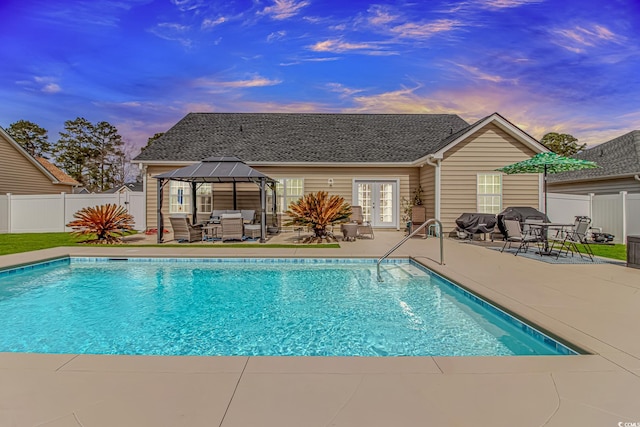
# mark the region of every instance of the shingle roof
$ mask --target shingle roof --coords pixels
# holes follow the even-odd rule
[[[635,130],[609,141],[583,151],[575,155],[576,158],[593,161],[601,167],[593,169],[588,169],[561,173],[548,176],[548,182],[564,182],[578,180],[584,180],[620,176],[626,176],[640,174],[640,130]]]
[[[443,114],[308,114],[286,113],[190,113],[136,157],[137,161],[199,161],[210,156],[235,156],[247,162],[341,162],[345,163],[410,162],[429,154],[446,138],[469,125],[457,115]]]
[[[80,185],[80,183],[57,167],[46,159],[42,157],[36,157],[36,160],[46,169],[61,183],[71,185]]]

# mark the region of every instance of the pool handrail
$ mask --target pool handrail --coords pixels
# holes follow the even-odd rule
[[[377,281],[382,282],[383,280],[380,271],[380,263],[409,239],[415,235],[427,226],[431,224],[436,223],[438,227],[437,234],[439,236],[440,244],[440,265],[444,265],[443,246],[443,234],[442,223],[437,219],[433,218],[428,220],[422,224],[412,232],[406,236],[398,243],[392,248],[384,255],[377,260]]]

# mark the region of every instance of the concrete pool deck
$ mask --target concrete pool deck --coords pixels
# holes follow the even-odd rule
[[[432,269],[592,354],[574,356],[506,357],[408,357],[386,358],[324,357],[158,357],[0,353],[0,426],[224,426],[464,426],[597,426],[640,425],[640,271],[615,264],[555,265],[493,251],[481,246],[445,239],[445,266],[439,266],[439,239],[418,239],[410,239],[393,256],[410,256]],[[71,247],[0,256],[0,268],[60,256],[122,256],[363,257],[379,257],[403,237],[401,232],[376,232],[376,239],[340,243],[341,248],[231,248],[220,243],[179,247]]]

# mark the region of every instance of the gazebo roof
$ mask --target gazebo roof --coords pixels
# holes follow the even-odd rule
[[[266,182],[275,183],[275,180],[245,164],[245,163],[238,158],[231,156],[205,158],[200,162],[155,176],[153,177],[157,179],[165,179],[188,182],[213,183],[252,182],[258,182],[262,179],[266,179]]]

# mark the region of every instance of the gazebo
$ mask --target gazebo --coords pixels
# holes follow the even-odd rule
[[[233,208],[236,209],[237,204],[236,183],[252,182],[258,185],[260,189],[260,211],[261,233],[260,242],[264,243],[267,230],[266,223],[266,197],[267,185],[273,190],[272,207],[272,212],[275,218],[276,192],[275,185],[277,181],[252,168],[236,157],[228,156],[210,157],[197,163],[158,175],[154,176],[157,180],[157,205],[158,227],[157,242],[162,243],[164,230],[162,209],[163,201],[163,187],[171,180],[191,183],[192,198],[192,224],[197,223],[197,211],[196,192],[198,184],[209,183],[233,183]]]

